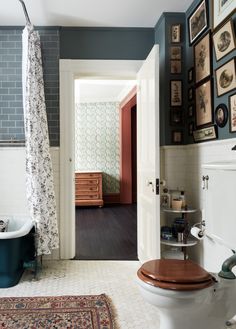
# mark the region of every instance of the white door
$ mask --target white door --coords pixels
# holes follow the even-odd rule
[[[148,56],[137,75],[138,90],[137,93],[137,178],[138,182],[137,186],[138,238],[138,258],[142,263],[151,259],[160,258],[160,207],[159,184],[159,166],[159,78],[159,46],[155,45]]]

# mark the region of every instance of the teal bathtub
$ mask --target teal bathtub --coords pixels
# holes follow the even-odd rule
[[[16,285],[19,281],[24,271],[23,263],[34,259],[35,254],[34,239],[34,226],[30,219],[26,217],[9,217],[8,232],[0,232],[0,288],[7,288]]]

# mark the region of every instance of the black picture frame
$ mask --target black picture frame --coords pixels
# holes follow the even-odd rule
[[[213,140],[218,138],[218,131],[216,126],[214,125],[210,125],[212,126],[205,127],[201,129],[195,130],[194,129],[193,134],[194,142],[197,143]]]
[[[174,45],[176,46],[171,46],[170,49],[170,59],[175,60],[181,60],[182,58],[182,47],[180,46]]]
[[[219,97],[232,91],[236,89],[236,57],[233,57],[228,61],[216,69],[215,68],[216,87],[217,93],[217,97]]]
[[[192,83],[194,80],[194,69],[192,66],[188,71],[188,83]]]
[[[173,107],[181,107],[183,103],[183,84],[182,80],[178,80],[180,79],[176,80],[170,80],[170,106]]]
[[[179,24],[175,24],[171,25],[171,42],[174,43],[180,43],[181,39],[181,25]]]
[[[209,25],[209,17],[207,1],[203,0],[197,5],[191,14],[188,18],[188,24],[189,44],[191,45],[197,40],[208,27]]]
[[[213,41],[214,50],[216,61],[220,60],[230,53],[235,50],[236,46],[236,40],[233,21],[234,20],[230,19],[228,20],[222,24],[215,30],[214,31],[212,39]]]
[[[192,87],[191,86],[188,90],[188,101],[192,101],[194,98],[194,88]]]
[[[181,60],[170,60],[170,73],[173,74],[181,74],[182,70],[182,65]]]
[[[192,120],[188,125],[188,134],[189,136],[193,136],[194,127],[194,123]]]
[[[196,86],[195,91],[195,108],[196,126],[197,128],[201,128],[207,125],[209,125],[213,123],[213,107],[212,86],[212,81],[210,78],[205,80],[200,85]]]
[[[223,128],[226,124],[228,120],[228,109],[226,105],[224,104],[220,104],[216,107],[215,112],[215,121],[218,127]]]
[[[194,105],[192,104],[191,103],[188,107],[188,117],[191,118],[194,116],[195,108],[194,110]]]
[[[195,76],[195,83],[197,84],[199,83],[210,76],[211,76],[212,72],[212,55],[211,32],[209,31],[200,38],[199,38],[198,42],[195,43],[193,47],[194,62]]]
[[[172,144],[182,144],[183,142],[183,131],[181,130],[173,130],[172,133]]]
[[[170,125],[173,126],[178,126],[183,125],[184,122],[183,109],[179,108],[171,108],[170,111]]]

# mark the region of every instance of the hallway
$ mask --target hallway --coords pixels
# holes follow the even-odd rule
[[[102,208],[90,207],[76,207],[76,255],[75,259],[86,260],[137,260],[137,205],[106,205]]]

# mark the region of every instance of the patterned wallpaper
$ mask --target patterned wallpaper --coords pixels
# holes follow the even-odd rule
[[[119,102],[97,102],[95,103],[80,103],[76,104],[75,117],[75,170],[99,170],[103,172],[103,193],[119,193],[120,189],[120,153],[119,130]]]

